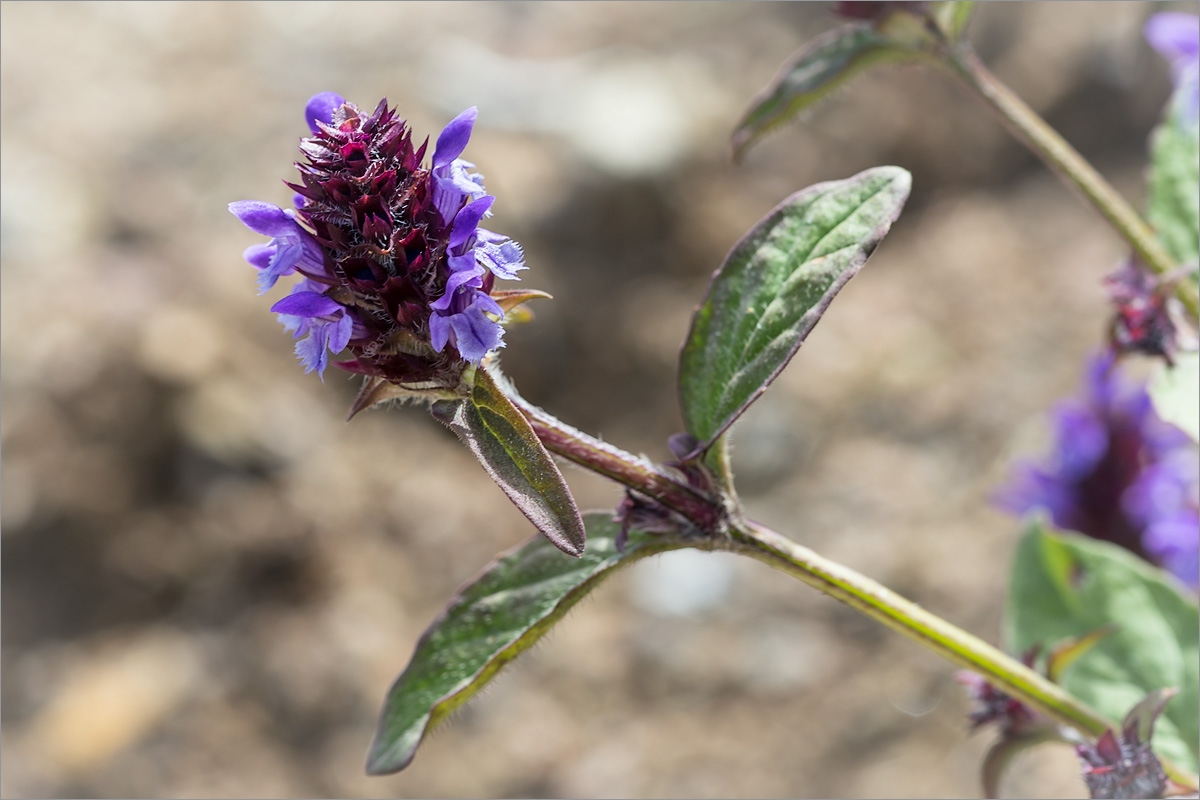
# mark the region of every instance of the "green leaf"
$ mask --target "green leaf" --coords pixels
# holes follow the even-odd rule
[[[1130,710],[1156,689],[1175,687],[1180,691],[1157,724],[1153,741],[1157,753],[1194,772],[1197,768],[1200,737],[1200,618],[1194,598],[1186,596],[1168,575],[1127,551],[1112,544],[1072,534],[1053,534],[1035,523],[1021,541],[1013,570],[1005,623],[1006,645],[1010,652],[1022,652],[1035,644],[1051,647],[1064,639],[1083,636],[1111,624],[1116,631],[1095,644],[1059,675],[1062,686],[1111,720],[1122,720]]]
[[[766,90],[755,99],[734,132],[732,142],[735,158],[739,158],[750,144],[767,132],[821,99],[859,73],[873,66],[915,57],[915,53],[896,44],[868,23],[854,23],[831,30],[806,43]]]
[[[678,538],[632,531],[622,554],[614,544],[621,528],[607,511],[587,513],[588,548],[580,559],[567,558],[539,536],[499,557],[461,590],[421,638],[408,666],[390,689],[366,768],[371,775],[399,771],[410,763],[417,748],[430,729],[474,695],[506,664],[528,649],[589,592],[619,567],[645,557],[684,546]]]
[[[1174,367],[1161,366],[1152,379],[1148,389],[1156,411],[1161,418],[1179,427],[1195,440],[1200,441],[1200,355],[1194,352],[1176,355]]]
[[[525,418],[499,388],[486,369],[476,370],[475,383],[469,399],[435,401],[431,410],[434,417],[448,426],[473,453],[496,483],[522,512],[556,547],[573,556],[583,554],[586,535],[577,507],[561,473]]]
[[[687,431],[710,446],[767,387],[789,362],[837,293],[861,267],[898,216],[910,190],[911,175],[899,167],[878,167],[841,181],[817,184],[786,199],[737,244],[714,276],[706,298],[693,317],[691,329],[680,357],[680,395]]]
[[[1150,223],[1154,226],[1165,249],[1181,264],[1195,264],[1200,257],[1200,128],[1195,121],[1187,121],[1177,95],[1168,109],[1167,115],[1152,136],[1147,212]]]

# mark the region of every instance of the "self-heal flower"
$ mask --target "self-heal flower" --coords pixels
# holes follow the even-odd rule
[[[1177,12],[1163,12],[1149,17],[1144,30],[1147,41],[1170,63],[1175,90],[1175,98],[1185,119],[1196,121],[1200,112],[1200,16]]]
[[[1023,464],[996,500],[1003,508],[1022,514],[1039,508],[1047,512],[1057,527],[1116,543],[1165,568],[1196,587],[1196,544],[1200,531],[1194,522],[1186,533],[1177,524],[1187,507],[1186,502],[1150,502],[1151,482],[1158,488],[1170,481],[1187,488],[1177,494],[1185,499],[1196,495],[1196,473],[1186,465],[1196,461],[1195,449],[1185,433],[1157,418],[1144,387],[1121,381],[1112,353],[1101,354],[1090,362],[1084,396],[1064,402],[1054,411],[1053,452],[1042,464]]]
[[[406,388],[455,390],[465,369],[503,345],[502,308],[491,295],[496,278],[514,280],[524,265],[521,247],[506,237],[478,227],[494,202],[471,163],[460,158],[470,138],[477,111],[469,108],[449,123],[438,138],[430,168],[422,165],[429,141],[415,148],[407,126],[383,100],[369,116],[334,93],[324,92],[309,99],[304,115],[313,136],[301,140],[300,181],[287,184],[296,192],[293,210],[255,201],[232,203],[229,209],[250,229],[272,238],[247,250],[244,257],[259,270],[259,286],[264,292],[286,274],[299,274],[303,282],[272,308],[296,339],[296,352],[306,370],[324,373],[331,354],[346,350],[352,357],[334,364],[346,370],[383,379]]]

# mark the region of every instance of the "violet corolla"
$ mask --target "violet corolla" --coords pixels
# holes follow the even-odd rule
[[[1197,562],[1200,545],[1200,518],[1196,517],[1198,482],[1195,447],[1183,432],[1157,418],[1144,387],[1121,381],[1112,353],[1102,353],[1090,362],[1084,396],[1064,402],[1054,411],[1053,452],[1043,464],[1023,464],[997,499],[1007,510],[1023,513],[1039,509],[1047,512],[1056,526],[1115,543],[1167,569],[1195,589],[1197,585]]]
[[[422,164],[429,140],[414,148],[410,130],[383,99],[370,115],[332,92],[311,97],[304,114],[313,135],[301,140],[300,181],[288,184],[296,193],[294,210],[256,201],[234,202],[228,207],[249,229],[272,238],[245,251],[245,259],[259,270],[260,291],[271,289],[282,275],[297,274],[302,278],[289,295],[271,307],[296,339],[296,354],[307,371],[325,372],[330,355],[346,350],[353,358],[333,363],[340,368],[407,387],[454,390],[468,365],[477,365],[490,352],[503,346],[502,307],[492,295],[495,278],[514,280],[525,266],[521,247],[504,236],[478,226],[493,204],[472,164],[460,158],[472,132],[477,110],[470,108],[450,122],[438,137],[430,168]]]
[[[1187,121],[1196,121],[1200,112],[1200,16],[1178,12],[1163,12],[1154,15],[1147,20],[1144,30],[1147,41],[1170,63],[1178,106]]]

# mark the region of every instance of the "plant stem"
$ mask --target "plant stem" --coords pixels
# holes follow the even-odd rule
[[[717,498],[702,493],[642,457],[638,457],[565,424],[522,398],[506,380],[498,384],[525,416],[547,449],[578,465],[653,498],[692,521],[713,540],[725,535],[724,549],[755,558],[798,579],[891,628],[952,663],[978,673],[1014,698],[1092,739],[1117,726],[1043,676],[998,649],[848,567],[829,560],[763,526],[731,514]],[[1175,782],[1195,788],[1198,778],[1163,760],[1163,766]]]
[[[719,501],[700,492],[642,457],[638,457],[570,426],[522,398],[506,381],[501,385],[515,405],[528,419],[535,433],[547,449],[569,461],[640,492],[694,522],[704,530],[711,530],[720,524],[724,511]]]
[[[1053,169],[1076,186],[1091,203],[1128,242],[1144,264],[1161,278],[1177,272],[1177,265],[1159,242],[1152,229],[1123,197],[1053,128],[989,71],[965,42],[947,48],[944,63],[950,71],[986,102],[1018,136]],[[1188,281],[1176,281],[1175,290],[1180,300],[1193,316],[1200,314],[1200,298],[1194,285]]]
[[[902,597],[871,579],[828,559],[759,524],[747,520],[736,526],[733,535],[733,550],[750,556],[795,577],[897,631],[957,665],[979,673],[995,686],[1037,708],[1054,720],[1072,727],[1091,737],[1101,736],[1111,723],[1038,673],[989,644]]]

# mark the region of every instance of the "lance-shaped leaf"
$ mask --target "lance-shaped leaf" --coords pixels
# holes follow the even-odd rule
[[[916,57],[914,51],[899,46],[869,23],[854,23],[831,30],[806,43],[761,95],[757,96],[735,130],[732,141],[735,158],[739,158],[753,141],[824,97],[859,73],[872,66]]]
[[[738,243],[715,274],[706,298],[694,314],[691,329],[680,356],[680,396],[687,431],[708,446],[723,433],[767,387],[789,362],[837,293],[861,267],[898,216],[911,188],[910,173],[897,167],[878,167],[841,181],[817,184],[786,199]]]
[[[1150,692],[1171,687],[1179,689],[1179,697],[1167,706],[1154,731],[1154,751],[1185,769],[1196,771],[1200,736],[1200,617],[1194,597],[1186,596],[1168,575],[1116,545],[1071,534],[1054,534],[1035,524],[1021,541],[1013,569],[1005,623],[1006,646],[1013,651],[1087,634],[1110,625],[1116,628],[1112,634],[1096,642],[1059,676],[1065,689],[1112,720],[1121,719]]]
[[[1194,440],[1200,441],[1200,354],[1194,353],[1178,354],[1172,367],[1162,365],[1151,381],[1148,390],[1156,411],[1161,418],[1179,427]]]
[[[526,419],[498,387],[487,369],[476,370],[474,386],[470,398],[434,402],[431,411],[433,416],[448,426],[476,457],[495,482],[547,539],[564,552],[577,557],[583,554],[586,535],[577,507],[562,475]]]
[[[588,548],[580,559],[567,558],[539,536],[506,553],[466,584],[421,638],[409,664],[390,689],[367,764],[369,774],[384,774],[401,770],[410,763],[417,748],[430,729],[474,695],[506,665],[542,637],[574,605],[619,567],[647,556],[684,546],[677,537],[632,531],[623,552],[615,546],[620,530],[609,511],[587,513]]]

